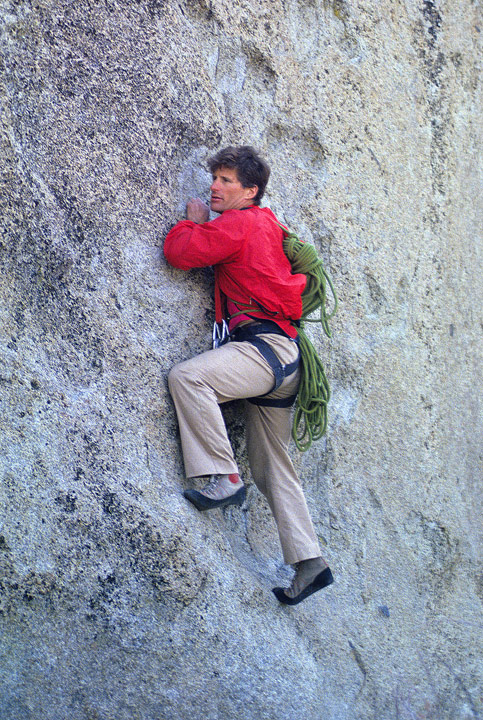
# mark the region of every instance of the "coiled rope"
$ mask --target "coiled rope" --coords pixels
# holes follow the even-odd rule
[[[298,329],[300,344],[300,356],[301,378],[295,409],[292,431],[292,436],[299,451],[306,451],[312,443],[322,437],[327,427],[327,407],[330,397],[330,388],[323,365],[304,329],[304,322],[320,322],[327,337],[331,337],[329,322],[337,310],[338,300],[333,284],[320,259],[315,248],[311,244],[302,242],[295,233],[291,232],[280,226],[284,233],[283,250],[291,263],[293,272],[305,274],[308,279],[302,297],[302,316]],[[330,288],[335,303],[331,312],[327,314],[327,286]],[[318,317],[308,317],[318,310]]]

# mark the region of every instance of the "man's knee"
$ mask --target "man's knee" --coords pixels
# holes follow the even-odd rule
[[[172,367],[168,375],[168,385],[171,395],[176,394],[176,389],[185,383],[183,377],[185,374],[182,367],[183,363],[180,363]]]
[[[183,361],[173,366],[168,375],[168,385],[170,392],[175,397],[179,389],[183,389],[186,393],[191,387],[194,392],[196,388],[199,388],[200,382],[199,374],[193,366],[193,363],[189,361]]]

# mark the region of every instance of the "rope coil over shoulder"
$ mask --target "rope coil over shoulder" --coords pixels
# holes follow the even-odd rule
[[[293,273],[305,274],[308,279],[302,297],[302,314],[298,329],[300,345],[300,356],[301,376],[299,390],[296,402],[292,430],[292,435],[298,449],[303,452],[310,447],[313,441],[320,439],[327,429],[327,407],[330,397],[330,388],[323,365],[304,329],[304,322],[320,322],[327,337],[331,337],[329,321],[334,315],[338,306],[338,299],[333,285],[314,246],[301,241],[296,234],[279,225],[284,232],[283,249],[292,266]],[[335,303],[331,312],[327,313],[327,285],[330,289]],[[308,317],[317,310],[318,317]]]

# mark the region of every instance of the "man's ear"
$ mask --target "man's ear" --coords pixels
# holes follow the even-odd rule
[[[255,198],[258,192],[258,186],[255,185],[250,187],[246,188],[247,191],[246,198],[251,200]]]

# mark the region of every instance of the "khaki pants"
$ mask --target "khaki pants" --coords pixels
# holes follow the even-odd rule
[[[219,405],[230,400],[257,396],[269,392],[275,381],[269,364],[250,342],[230,342],[217,349],[209,351],[176,365],[171,371],[168,379],[170,391],[177,411],[186,475],[190,477],[205,475],[234,473],[238,470]],[[291,430],[291,408],[277,408],[247,403],[247,447],[250,466],[255,483],[267,499],[276,522],[285,562],[291,564],[321,555],[302,489],[288,452]],[[287,337],[275,334],[264,334],[263,338],[277,354],[283,365],[295,361],[298,352],[297,345]],[[283,398],[293,394],[298,387],[299,377],[297,372],[284,380],[281,386],[270,397]]]

